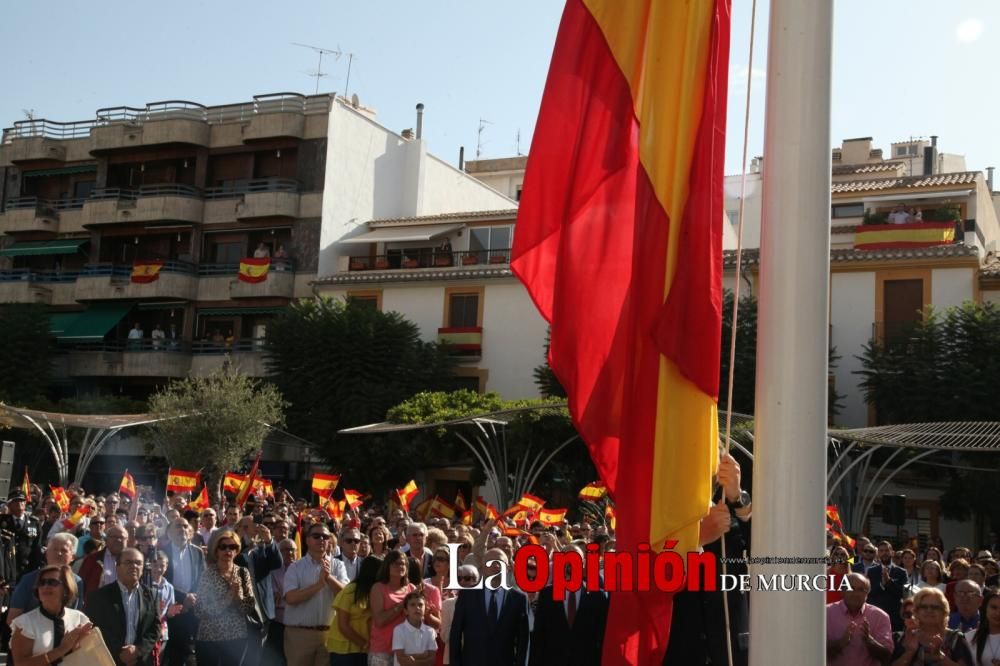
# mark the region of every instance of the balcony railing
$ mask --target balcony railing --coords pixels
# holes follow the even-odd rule
[[[202,193],[198,188],[186,185],[174,183],[143,185],[137,189],[119,188],[100,188],[93,191],[89,199],[94,200],[106,200],[110,199],[133,200],[142,197],[173,196],[181,196],[201,199]]]
[[[204,277],[236,277],[239,273],[240,263],[205,263],[197,265],[197,275]],[[294,260],[290,258],[276,258],[272,257],[269,271],[280,272],[294,272],[295,268]]]
[[[265,338],[240,338],[227,343],[223,341],[199,340],[191,343],[191,350],[194,355],[213,355],[235,353],[260,353],[264,351],[265,343]]]
[[[17,282],[24,281],[40,283],[74,283],[80,273],[73,271],[39,270],[27,268],[0,271],[0,282]]]
[[[137,353],[156,352],[191,353],[191,342],[178,339],[160,339],[154,340],[147,337],[139,339],[121,339],[105,340],[94,342],[76,342],[68,344],[60,344],[60,348],[69,350],[80,351],[105,352],[133,352]]]
[[[204,198],[208,200],[214,199],[237,198],[249,193],[276,192],[288,192],[295,193],[299,191],[300,185],[297,180],[284,178],[263,178],[237,181],[221,186],[204,189]]]
[[[508,264],[510,260],[510,249],[500,249],[469,251],[457,251],[445,252],[438,250],[425,249],[401,255],[353,256],[349,258],[349,271],[380,270],[397,270],[427,268],[447,268],[467,266]]]
[[[79,273],[79,277],[100,277],[105,276],[127,280],[131,277],[134,267],[130,264],[116,264],[108,262],[86,264]],[[197,265],[189,262],[177,260],[164,260],[159,273],[176,273],[190,275],[195,275],[199,272]]]
[[[448,350],[453,356],[470,357],[480,357],[482,353],[482,327],[445,327],[438,329],[438,342],[447,345]]]
[[[276,93],[255,96],[251,102],[207,107],[192,101],[174,100],[149,103],[144,107],[117,106],[100,109],[96,112],[96,118],[82,121],[64,122],[36,119],[15,122],[12,127],[3,129],[2,143],[6,144],[15,139],[38,137],[54,139],[71,139],[88,137],[94,128],[119,123],[128,123],[139,125],[147,121],[178,119],[198,120],[212,124],[245,121],[261,114],[296,112],[306,114],[329,113],[333,98],[331,94],[305,96],[297,93]]]

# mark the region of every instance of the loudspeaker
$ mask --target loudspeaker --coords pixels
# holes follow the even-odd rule
[[[882,519],[886,524],[899,526],[905,524],[905,495],[892,495],[884,494],[882,497]]]

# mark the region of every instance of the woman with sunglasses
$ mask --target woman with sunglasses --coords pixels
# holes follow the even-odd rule
[[[935,588],[923,588],[914,595],[915,620],[908,622],[903,631],[895,634],[895,650],[892,656],[892,666],[905,666],[929,664],[944,666],[973,666],[973,655],[962,631],[947,629],[949,605],[943,592]]]
[[[370,634],[368,666],[389,666],[393,665],[392,642],[393,628],[405,620],[405,610],[403,601],[407,595],[417,587],[408,581],[409,567],[407,555],[399,551],[393,550],[387,553],[380,568],[377,580],[370,593],[370,605],[372,616],[372,625]]]
[[[93,626],[85,614],[72,608],[78,592],[76,583],[69,567],[64,565],[48,565],[39,570],[33,590],[40,604],[38,608],[18,616],[12,623],[13,636],[10,643],[10,651],[14,661],[20,666],[43,666],[56,663],[77,648],[82,638],[91,632]]]
[[[332,605],[335,610],[334,620],[326,637],[326,646],[330,653],[330,666],[366,666],[368,645],[371,622],[370,593],[377,580],[382,561],[374,556],[362,559],[356,578],[337,594]]]
[[[247,569],[234,563],[240,551],[240,539],[232,529],[222,528],[215,531],[210,538],[206,555],[207,564],[197,586],[194,613],[199,622],[196,640],[196,654],[198,666],[238,666],[242,663],[248,642],[247,616],[256,612],[253,581]]]

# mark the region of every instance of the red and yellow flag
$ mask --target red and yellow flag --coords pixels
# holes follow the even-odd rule
[[[538,520],[548,526],[553,526],[561,524],[565,522],[565,518],[568,511],[567,509],[548,509],[542,508],[538,514]]]
[[[342,521],[346,503],[345,500],[334,500],[332,497],[324,495],[320,495],[319,503],[321,508],[324,508],[330,517],[338,521]]]
[[[730,11],[729,0],[568,0],[559,30],[528,161],[512,254],[512,268],[551,327],[550,364],[567,393],[572,421],[590,449],[594,463],[622,511],[623,524],[617,535],[617,549],[634,552],[641,542],[659,549],[669,537],[681,553],[698,549],[698,524],[710,507],[712,475],[718,462],[717,403],[721,335],[723,174]],[[668,595],[648,593],[619,594],[611,602],[602,663],[659,663],[668,641],[672,602]]]
[[[64,513],[68,511],[70,507],[70,498],[65,489],[59,486],[49,486],[54,500],[57,504],[62,512]]]
[[[606,506],[604,515],[608,526],[612,530],[616,530],[616,512],[615,507],[610,504]]]
[[[595,481],[582,488],[577,498],[581,501],[597,501],[603,498],[607,495],[607,489],[601,481]]]
[[[134,261],[130,280],[134,283],[150,283],[158,280],[161,268],[164,264],[164,261]]]
[[[359,507],[363,504],[363,494],[359,491],[347,489],[345,487],[344,493],[347,506],[352,509],[355,509]]]
[[[949,244],[955,240],[955,222],[927,222],[897,225],[892,224],[878,225],[866,225],[858,227],[855,233],[854,244],[854,249],[861,250],[891,249],[898,248],[921,248]]]
[[[200,476],[198,472],[193,472],[171,468],[168,472],[166,490],[180,493],[191,492],[197,487]]]
[[[466,501],[463,494],[460,489],[457,493],[454,504],[455,509],[460,512],[465,512],[468,508]]]
[[[187,508],[196,511],[200,511],[209,508],[211,505],[206,485],[204,483],[202,489],[198,496],[188,503]]]
[[[526,493],[521,496],[522,497],[518,500],[517,505],[532,512],[538,512],[546,502],[539,497]]]
[[[242,509],[253,491],[254,485],[257,480],[261,453],[259,451],[251,468],[243,482],[234,500],[235,505]]]
[[[478,496],[475,501],[475,509],[478,511],[489,520],[495,520],[500,517],[498,510],[491,504],[486,501],[482,496]]]
[[[23,479],[21,489],[27,501],[31,502],[31,486],[27,466],[25,466],[24,471]]]
[[[239,492],[240,488],[246,479],[245,475],[229,472],[224,475],[223,484],[223,490],[234,494]]]
[[[321,496],[328,496],[333,493],[339,483],[340,475],[321,473],[317,473],[313,475],[312,484],[312,491]]]
[[[826,509],[827,525],[827,532],[831,535],[837,537],[853,550],[857,542],[847,534],[844,530],[838,507],[835,505],[827,505]]]
[[[461,513],[461,523],[467,526],[471,526],[473,522],[473,510],[467,510]]]
[[[131,500],[135,500],[136,496],[136,488],[134,479],[127,469],[126,469],[120,482],[119,493],[121,495],[129,497]]]
[[[410,505],[413,499],[419,494],[419,490],[414,480],[410,480],[403,488],[396,491],[396,494],[403,511],[408,513]]]
[[[90,513],[91,507],[86,504],[81,504],[74,513],[62,521],[63,528],[67,530],[73,530],[78,526],[82,519]]]
[[[270,258],[254,258],[244,258],[240,261],[238,279],[241,281],[249,283],[258,283],[266,281],[270,264]]]
[[[429,514],[448,519],[452,519],[456,516],[456,511],[455,507],[438,496],[435,496],[433,499],[429,508]]]
[[[427,498],[416,506],[413,510],[413,516],[422,521],[426,519],[429,513],[433,500],[433,498]]]

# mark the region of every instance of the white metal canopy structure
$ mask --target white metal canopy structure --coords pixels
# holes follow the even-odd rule
[[[80,484],[89,467],[102,448],[114,437],[127,428],[155,423],[164,419],[147,414],[115,415],[92,415],[57,413],[21,408],[0,404],[0,425],[38,432],[46,441],[55,460],[61,485],[66,486],[69,481],[70,428],[78,428],[83,430],[74,482]]]

